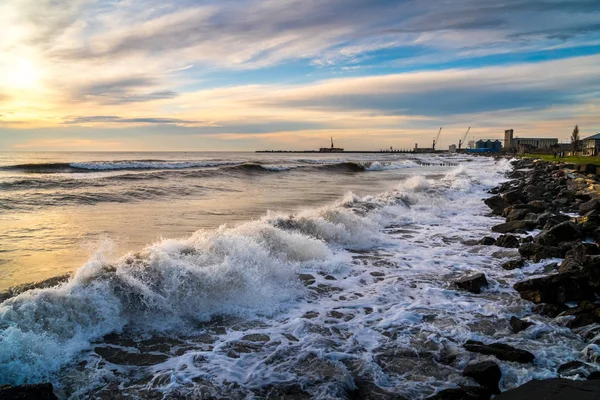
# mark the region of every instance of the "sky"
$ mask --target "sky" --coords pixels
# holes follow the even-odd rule
[[[600,1],[594,0],[175,0],[3,0],[0,4],[0,151],[189,151],[281,149],[304,150],[327,146],[332,135],[336,145],[349,150],[428,147],[443,125],[438,149],[458,142],[470,125],[471,139],[502,138],[504,130],[512,128],[519,137],[554,137],[566,142],[577,123],[582,137],[600,132]]]

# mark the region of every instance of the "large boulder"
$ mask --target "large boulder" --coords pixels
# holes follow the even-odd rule
[[[529,300],[535,303],[563,303],[569,301],[595,300],[595,291],[585,273],[577,272],[571,272],[551,275],[517,282],[514,287],[524,299]]]
[[[503,200],[508,203],[510,204],[514,204],[522,201],[524,198],[523,192],[520,190],[510,190],[512,191],[505,192],[502,196]]]
[[[469,340],[465,343],[464,348],[469,351],[487,355],[491,355],[501,360],[523,363],[531,363],[536,358],[533,354],[527,351],[515,348],[509,345],[501,343],[494,343],[487,345],[481,342]]]
[[[53,387],[51,383],[43,383],[39,384],[17,386],[0,387],[0,399],[5,400],[58,400],[53,391]]]
[[[491,197],[484,200],[484,203],[491,209],[493,213],[497,215],[501,215],[504,209],[510,205],[499,195],[496,195]]]
[[[487,236],[485,237],[484,237],[480,240],[479,240],[478,244],[483,245],[488,245],[486,246],[493,245],[494,245],[496,241],[497,240],[492,237]]]
[[[513,221],[522,220],[528,215],[530,211],[526,208],[520,208],[508,207],[502,214],[506,217],[506,221],[509,222]]]
[[[580,239],[582,235],[580,227],[575,223],[571,221],[565,221],[554,226],[539,235],[535,238],[535,242],[541,244],[549,246],[556,246],[563,242],[570,242],[574,240]]]
[[[474,275],[462,278],[454,282],[455,286],[461,289],[477,294],[481,292],[481,287],[487,287],[488,285],[487,279],[483,273],[479,273]]]
[[[509,390],[495,397],[494,400],[519,400],[528,399],[551,400],[596,400],[600,399],[600,381],[596,380],[586,381],[578,381],[555,378],[557,379],[539,380],[533,380],[515,389]]]
[[[463,372],[463,376],[472,378],[483,387],[487,388],[494,394],[500,393],[499,387],[498,385],[502,375],[499,367],[494,361],[482,361],[484,362],[472,363],[467,365]]]

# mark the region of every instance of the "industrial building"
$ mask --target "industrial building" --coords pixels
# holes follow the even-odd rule
[[[557,138],[524,138],[514,137],[514,129],[510,129],[505,131],[504,148],[507,149],[516,149],[522,152],[526,150],[537,149],[547,149],[555,146],[559,143]]]
[[[499,152],[502,148],[502,144],[500,140],[494,139],[483,139],[477,140],[474,144],[474,148],[467,149],[466,152],[469,153],[495,153]]]
[[[600,133],[599,133],[592,136],[582,139],[582,150],[584,156],[598,156],[600,153]]]

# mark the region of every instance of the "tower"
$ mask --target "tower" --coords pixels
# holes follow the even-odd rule
[[[505,130],[504,143],[504,148],[507,149],[513,148],[512,147],[512,146],[514,131],[513,129],[508,129],[510,130]]]

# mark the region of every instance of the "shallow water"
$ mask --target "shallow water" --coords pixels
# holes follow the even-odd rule
[[[470,382],[460,374],[467,362],[487,357],[461,350],[465,340],[501,341],[532,352],[537,357],[533,365],[501,362],[503,391],[535,378],[556,376],[556,368],[565,361],[584,360],[584,343],[575,333],[539,316],[530,316],[530,304],[521,300],[512,287],[513,282],[542,272],[546,263],[531,264],[520,270],[506,271],[499,266],[516,252],[492,246],[469,245],[464,242],[483,237],[498,220],[489,216],[483,201],[487,190],[502,181],[509,162],[483,158],[445,160],[461,166],[422,167],[419,160],[396,155],[342,159],[332,156],[299,160],[297,155],[284,155],[260,164],[279,168],[247,167],[225,172],[211,184],[229,194],[191,194],[194,200],[186,203],[175,189],[183,186],[180,180],[195,178],[168,175],[162,182],[173,194],[146,200],[136,199],[125,203],[125,207],[148,209],[140,215],[179,215],[173,227],[183,225],[186,216],[199,212],[178,234],[197,221],[205,221],[205,228],[178,239],[164,239],[115,259],[102,250],[87,260],[70,281],[56,288],[32,290],[4,302],[0,307],[0,383],[53,381],[61,398],[118,398],[129,394],[138,398],[174,398],[179,397],[266,398],[274,387],[301,391],[314,398],[341,398],[360,381],[372,382],[380,388],[410,398],[424,398],[439,390]],[[105,221],[108,232],[127,220],[127,210],[119,220],[121,203],[96,201],[95,205],[60,205],[81,214],[96,209],[106,210],[90,220]],[[484,271],[491,286],[478,295],[457,291],[450,283],[458,277]],[[512,335],[507,320],[513,315],[529,318],[536,326]],[[128,228],[142,238],[159,222]],[[41,215],[41,209],[22,209],[17,215]],[[151,213],[153,203],[168,203]],[[40,208],[51,213],[53,203]],[[216,209],[225,211],[213,220]],[[153,185],[144,177],[144,188]],[[141,174],[168,172],[151,170]]]

